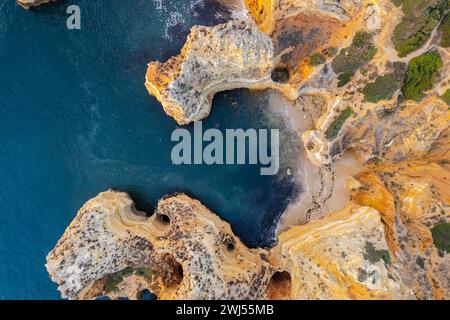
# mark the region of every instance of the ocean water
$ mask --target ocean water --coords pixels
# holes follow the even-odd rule
[[[152,60],[164,60],[179,52],[192,24],[212,25],[227,20],[227,13],[212,1],[158,0],[61,1],[57,4],[30,11],[19,8],[13,0],[4,0],[0,5],[0,299],[59,299],[59,294],[45,270],[45,259],[83,203],[100,192],[112,188],[129,192],[136,201],[138,209],[151,213],[159,198],[166,194],[183,192],[198,199],[232,225],[233,230],[249,246],[269,246],[274,244],[274,229],[281,213],[298,190],[282,168],[277,176],[259,176],[259,166],[241,165],[209,166],[173,166],[169,156],[173,145],[169,136],[178,126],[170,117],[166,116],[158,102],[148,94],[143,84],[147,63]],[[244,90],[219,93],[214,100],[213,112],[203,124],[204,128],[283,128],[283,120],[267,111],[267,92],[258,93]],[[65,9],[71,4],[78,4],[81,9],[81,30],[67,30]],[[292,132],[283,129],[282,160],[284,167],[290,164],[295,144]]]

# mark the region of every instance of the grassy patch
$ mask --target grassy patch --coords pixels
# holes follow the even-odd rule
[[[143,268],[139,268],[135,269],[135,270],[134,274],[141,277],[145,278],[150,281],[153,275],[153,271],[149,268],[141,267]]]
[[[372,41],[373,35],[367,32],[358,31],[352,41],[350,47],[342,49],[332,62],[332,67],[335,73],[339,74],[339,86],[342,86],[349,82],[357,70],[367,64],[376,54],[377,50]]]
[[[328,140],[332,140],[336,138],[337,137],[340,130],[347,119],[353,114],[353,110],[349,107],[348,107],[339,114],[339,116],[335,119],[326,132],[326,136]]]
[[[449,105],[450,107],[450,89],[447,89],[445,93],[441,96],[442,100],[448,104],[446,105]]]
[[[367,84],[363,90],[364,96],[366,101],[370,102],[375,103],[379,101],[388,99],[392,98],[397,89],[399,88],[394,74],[390,74],[382,76],[378,76],[375,81],[375,82]]]
[[[444,8],[448,7],[448,0],[401,0],[402,8],[404,15],[400,23],[396,26],[392,35],[392,42],[400,57],[403,57],[423,46],[430,37],[432,31],[436,28],[444,13]]]
[[[365,259],[373,263],[380,261],[382,259],[385,263],[386,264],[390,264],[391,260],[389,252],[386,250],[377,250],[371,242],[367,241],[365,245],[365,251],[363,254]]]
[[[342,87],[344,86],[351,81],[351,80],[354,75],[354,73],[352,72],[347,72],[339,74],[338,79],[337,77],[338,81],[337,85],[338,87]]]
[[[133,269],[129,267],[115,273],[111,274],[106,277],[106,281],[104,287],[105,292],[110,292],[118,290],[118,286],[123,280],[123,278],[132,274],[133,274]]]
[[[450,252],[450,223],[445,223],[434,226],[431,230],[434,245],[440,250],[445,252],[448,253]]]
[[[134,269],[128,266],[127,268],[112,274],[106,276],[106,280],[104,286],[105,292],[112,292],[118,290],[118,286],[124,279],[124,278],[129,276],[133,274],[143,277],[150,281],[153,275],[152,269],[144,267]]]
[[[438,53],[434,52],[429,52],[412,59],[409,63],[402,90],[405,99],[410,100],[418,100],[422,99],[424,95],[423,92],[432,88],[434,80],[438,71],[442,65],[442,61]]]
[[[367,84],[363,90],[363,93],[366,101],[374,103],[384,100],[391,99],[395,93],[402,85],[404,77],[406,66],[405,64],[395,62],[394,67],[395,71],[389,74],[377,77],[374,82]]]
[[[439,27],[439,31],[441,35],[440,44],[441,47],[448,48],[450,47],[450,13],[447,13],[445,17],[443,19],[440,26]]]
[[[312,66],[317,66],[323,64],[326,60],[325,56],[320,53],[315,53],[310,57],[309,64]]]

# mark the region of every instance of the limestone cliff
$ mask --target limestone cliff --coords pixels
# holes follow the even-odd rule
[[[125,296],[136,300],[144,289],[149,289],[162,299],[256,299],[264,297],[264,287],[270,276],[270,267],[268,261],[268,253],[262,249],[248,250],[231,231],[230,226],[208,210],[200,202],[181,194],[165,198],[160,201],[154,214],[150,218],[135,209],[132,199],[125,193],[110,190],[102,193],[85,204],[80,210],[56,246],[47,256],[47,268],[53,281],[57,283],[63,296],[72,299],[88,299],[105,295],[114,298]]]
[[[403,282],[398,270],[400,266],[391,259],[385,237],[384,227],[381,221],[379,212],[371,207],[362,207],[351,202],[347,207],[320,220],[301,226],[294,227],[287,231],[280,234],[279,243],[270,254],[281,272],[288,272],[291,277],[291,290],[285,298],[294,299],[407,299],[413,297],[412,293]]]
[[[262,89],[271,88],[286,90],[283,85],[272,81],[271,75],[276,65],[273,47],[271,40],[267,35],[259,31],[253,23],[242,21],[232,21],[228,23],[211,27],[205,27],[199,26],[193,27],[180,55],[173,57],[164,63],[158,62],[149,63],[145,84],[149,92],[159,100],[167,114],[174,118],[180,124],[185,124],[205,118],[209,114],[214,94],[218,92],[235,88],[243,88]]]

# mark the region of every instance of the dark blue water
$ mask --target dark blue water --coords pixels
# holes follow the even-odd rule
[[[165,60],[179,51],[191,26],[195,24],[214,24],[226,20],[226,14],[217,15],[219,7],[186,0],[155,0],[63,1],[59,4],[31,11],[22,10],[11,0],[0,3],[0,298],[39,299],[59,299],[56,287],[50,280],[44,267],[46,254],[50,251],[84,202],[104,190],[113,188],[130,192],[140,209],[151,212],[158,199],[164,195],[180,191],[197,198],[231,224],[235,231],[248,246],[267,246],[273,244],[273,228],[296,188],[282,173],[275,177],[259,176],[259,166],[172,166],[170,158],[171,147],[170,135],[178,125],[164,113],[156,100],[147,93],[143,83],[147,63],[152,60]],[[267,93],[253,93],[243,89],[216,95],[212,114],[203,124],[204,128],[262,128],[281,123],[265,111]],[[69,31],[66,27],[66,7],[70,4],[80,4],[82,17],[82,30]],[[282,148],[291,150],[288,142]]]

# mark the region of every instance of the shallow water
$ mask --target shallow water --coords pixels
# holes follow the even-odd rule
[[[178,0],[93,1],[89,0],[63,1],[59,4],[31,11],[22,10],[11,0],[0,3],[0,298],[39,299],[58,299],[59,295],[44,267],[46,254],[51,250],[79,209],[88,199],[109,188],[127,191],[133,196],[139,209],[151,212],[158,199],[167,193],[184,192],[198,199],[228,222],[243,241],[250,246],[267,246],[273,244],[275,225],[296,190],[281,168],[279,176],[259,176],[259,166],[240,165],[214,166],[173,166],[170,159],[171,143],[170,136],[177,124],[165,115],[159,103],[147,93],[143,84],[147,63],[152,60],[164,60],[180,51],[191,26],[195,24],[212,24],[224,21],[226,14],[209,2]],[[280,119],[266,112],[266,93],[252,93],[244,89],[217,94],[212,113],[203,124],[204,128],[264,128],[283,127]],[[66,30],[66,7],[71,4],[80,4],[82,29],[77,31]],[[294,149],[291,133],[283,130],[282,161],[286,167],[291,161],[283,156]]]

